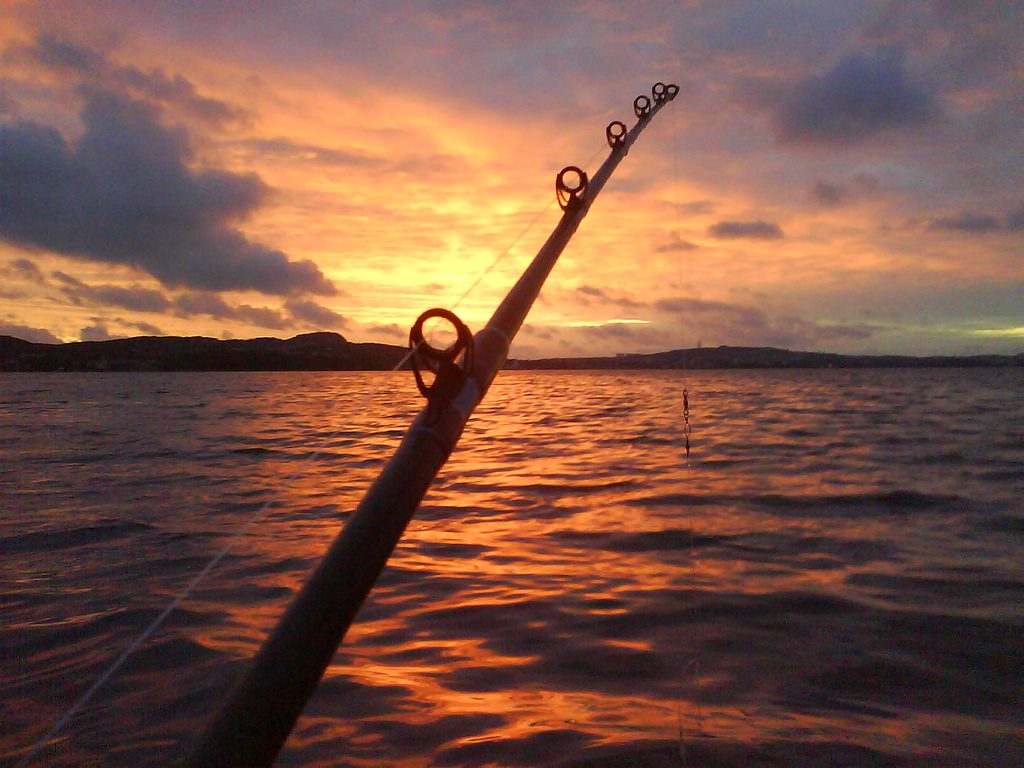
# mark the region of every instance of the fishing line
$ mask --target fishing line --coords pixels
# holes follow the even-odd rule
[[[508,256],[511,251],[518,243],[534,226],[539,220],[555,203],[556,199],[552,198],[545,207],[540,210],[529,222],[526,226],[513,240],[510,245],[503,250],[476,278],[454,302],[450,307],[453,309],[457,308],[479,284],[502,260]]]
[[[681,241],[680,232],[680,214],[679,191],[678,150],[677,123],[677,110],[672,110],[672,128],[673,186],[676,233],[677,241]]]
[[[223,706],[191,754],[198,764],[214,766],[229,762],[269,765],[284,745],[304,705],[328,667],[346,631],[432,481],[448,457],[473,408],[481,402],[505,355],[499,354],[481,362],[476,385],[467,381],[442,383],[462,407],[446,408],[436,415],[440,428],[451,437],[434,445],[440,434],[414,428],[383,473],[373,483],[356,513],[325,554],[307,587],[297,596],[255,658],[243,685]],[[582,180],[569,201],[558,195],[566,212],[492,317],[492,325],[508,342],[516,336],[547,277],[596,196],[655,111],[678,92],[678,86],[656,83],[652,89],[658,107],[646,96],[636,97],[633,107],[640,121],[617,154],[613,137],[606,136],[613,151],[597,171],[592,196],[582,194],[587,184]],[[444,317],[453,322],[459,336],[453,348],[441,354],[456,355],[469,333],[449,310],[434,309],[420,315],[409,336],[414,342],[422,338],[421,323],[430,316]],[[581,179],[587,178],[577,167],[567,167],[557,176],[556,191],[572,191],[561,179],[567,171],[575,171]],[[373,560],[352,559],[351,553],[366,549],[381,555]],[[450,380],[464,377],[464,371],[444,375]],[[414,426],[432,417],[424,410]]]
[[[688,482],[692,480],[691,469],[691,430],[688,386],[684,377],[683,402],[683,433],[685,449],[685,474]],[[697,737],[703,736],[704,731],[703,727],[700,642],[698,637],[697,652],[691,661],[696,691],[697,729]],[[676,133],[675,111],[673,111],[673,166],[675,175],[674,184],[677,231],[677,240],[681,242],[679,231],[678,156],[678,144]],[[692,506],[687,513],[690,532],[690,562],[691,580],[696,587],[697,581],[697,561]],[[678,259],[681,290],[683,283],[683,258],[681,250]],[[697,626],[699,602],[695,601],[693,606],[692,617],[695,627]]]
[[[477,277],[465,290],[451,306],[452,310],[458,307],[489,273],[505,258],[509,255],[512,250],[527,233],[533,228],[543,215],[547,213],[558,199],[553,196],[546,205],[538,211],[525,227],[512,241]],[[602,152],[607,150],[607,145],[602,145],[583,165],[588,167]]]
[[[679,291],[681,296],[684,285],[684,273],[679,192],[679,157],[678,118],[676,110],[672,110],[672,156],[673,178],[673,205],[675,217],[675,244],[679,247],[676,261]],[[697,723],[696,736],[703,736],[703,726],[700,646],[698,642],[697,652],[689,661],[683,671],[684,680],[692,668],[696,694],[695,699]],[[685,453],[685,476],[688,484],[692,480],[691,473],[690,442],[691,431],[688,387],[685,374],[683,378],[682,407],[683,422],[682,431]],[[686,513],[689,530],[689,566],[691,581],[696,589],[697,579],[697,556],[692,508],[688,508]],[[677,724],[679,753],[684,765],[688,764],[685,744],[681,702],[677,706]],[[699,603],[695,599],[691,618],[696,628]]]
[[[179,605],[187,599],[205,577],[209,574],[251,529],[275,504],[277,500],[271,499],[264,503],[231,537],[227,542],[171,602],[125,649],[115,660],[57,721],[49,731],[35,743],[27,755],[16,764],[15,768],[23,768],[31,763],[38,754],[47,744],[93,697],[104,684],[114,675],[135,651],[145,643]],[[318,459],[330,441],[338,435],[340,430],[336,430],[325,438],[294,472],[281,482],[286,485],[297,479],[308,464]],[[367,394],[354,404],[353,408],[361,408],[378,396],[383,389],[383,384]],[[416,349],[410,349],[389,372],[397,372],[410,358]]]
[[[206,576],[218,566],[223,559],[251,529],[275,504],[277,500],[271,499],[264,503],[232,536],[204,567],[189,582],[158,615],[122,652],[114,661],[60,717],[44,736],[36,741],[25,756],[15,764],[15,768],[24,768],[32,763],[39,754],[64,727],[95,695],[125,663],[159,628],[173,611],[189,597]],[[515,238],[453,303],[452,308],[459,306],[482,280],[489,273],[501,262],[551,207],[557,199],[553,198],[541,209]],[[321,442],[293,473],[281,481],[286,485],[297,479],[308,465],[319,458],[326,447],[338,434],[340,430],[336,430]],[[352,406],[357,409],[363,407],[379,395],[383,389],[383,384],[367,394]],[[397,372],[418,349],[419,344],[407,351],[389,373]],[[603,146],[584,165],[588,165],[603,151]]]

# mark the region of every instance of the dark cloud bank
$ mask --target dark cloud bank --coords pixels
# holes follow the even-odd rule
[[[914,127],[928,122],[940,114],[938,101],[923,84],[916,82],[906,71],[904,57],[901,53],[881,52],[873,56],[852,55],[843,59],[822,75],[811,77],[773,94],[771,110],[776,137],[783,144],[821,144],[830,145],[856,142],[890,129]],[[761,93],[759,100],[766,102],[765,95]]]
[[[20,323],[16,323],[0,320],[0,336],[10,336],[34,343],[53,344],[61,343],[61,340],[46,329],[37,328],[25,325]]]
[[[76,306],[116,307],[139,312],[170,313],[180,317],[209,316],[217,319],[239,321],[265,328],[280,330],[292,328],[328,328],[337,329],[348,325],[348,321],[339,314],[310,300],[292,297],[288,299],[281,310],[268,307],[254,307],[246,304],[232,305],[214,292],[187,292],[171,297],[158,290],[141,286],[91,285],[60,271],[54,271],[52,276],[63,295]]]
[[[673,336],[664,334],[665,319],[671,319],[667,326],[674,329],[683,328],[693,337],[730,339],[730,343],[757,346],[767,345],[794,348],[838,341],[869,339],[881,327],[861,324],[815,322],[791,315],[771,316],[763,309],[753,306],[689,297],[664,298],[646,302],[637,301],[626,296],[616,296],[594,286],[580,285],[573,292],[573,300],[584,305],[607,304],[648,317],[660,315],[653,324],[613,321],[573,330],[580,336],[626,344],[633,348],[657,349],[673,343]],[[550,332],[545,336],[535,325],[529,329],[531,336],[551,341],[554,337]]]
[[[247,122],[250,115],[235,105],[199,94],[193,83],[180,75],[172,75],[159,68],[144,70],[138,67],[117,65],[98,51],[43,32],[31,45],[16,46],[7,52],[8,57],[31,61],[64,77],[70,77],[76,81],[128,94],[171,107],[177,111],[216,127]]]
[[[723,221],[710,226],[707,234],[718,239],[743,239],[772,240],[784,238],[784,234],[780,227],[773,223],[757,220],[755,221]]]
[[[1024,207],[1003,216],[983,213],[965,212],[955,215],[936,218],[929,223],[928,228],[932,230],[939,230],[979,234],[1004,231],[1009,232],[1024,232]]]
[[[77,89],[84,102],[80,115],[85,131],[73,144],[52,127],[32,122],[0,122],[0,237],[12,243],[83,259],[135,267],[151,274],[166,286],[218,291],[249,290],[278,295],[316,294],[333,296],[338,291],[311,260],[292,261],[283,253],[251,241],[235,226],[266,199],[269,189],[256,175],[189,168],[192,152],[185,128],[162,125],[158,103],[182,104],[214,121],[231,117],[222,103],[197,96],[191,84],[180,78],[128,68],[112,69],[98,53],[44,39],[34,54],[52,67],[90,75]],[[144,93],[149,100],[138,99],[126,92]],[[105,73],[102,85],[96,85],[97,73]],[[122,88],[120,92],[108,87],[111,81]]]
[[[864,325],[837,324],[829,325],[809,321],[793,316],[769,317],[761,308],[688,297],[658,300],[654,305],[659,311],[678,316],[683,321],[687,320],[713,328],[725,338],[736,339],[736,343],[765,344],[777,346],[801,345],[845,339],[865,339],[871,336],[875,329]]]
[[[826,207],[836,207],[842,205],[849,200],[849,193],[844,187],[840,185],[818,180],[812,186],[810,190],[810,195],[813,200],[819,204]]]

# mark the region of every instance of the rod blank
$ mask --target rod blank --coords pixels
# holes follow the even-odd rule
[[[440,416],[424,408],[413,422],[399,446],[310,577],[255,656],[252,665],[205,730],[185,763],[192,768],[271,766],[351,624],[433,480],[453,450],[469,418],[504,363],[511,344],[557,260],[608,179],[651,119],[671,97],[651,101],[644,95],[645,107],[636,125],[614,146],[579,198],[579,204],[567,206],[553,232],[487,323],[474,337],[472,366],[464,385]]]

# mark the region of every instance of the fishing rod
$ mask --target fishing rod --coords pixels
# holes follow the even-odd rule
[[[469,418],[504,363],[511,344],[557,260],[617,166],[656,113],[679,93],[678,85],[657,82],[650,96],[640,95],[632,103],[637,121],[631,131],[619,120],[605,127],[610,154],[591,179],[578,167],[566,166],[556,177],[556,196],[564,214],[538,253],[483,328],[473,335],[460,319],[447,309],[429,309],[418,317],[410,332],[411,360],[417,386],[428,402],[412,423],[395,452],[256,655],[245,677],[237,684],[193,748],[185,763],[192,768],[221,768],[225,766],[271,766],[430,485],[453,450]],[[445,350],[433,348],[424,340],[423,324],[434,317],[450,323],[456,332],[455,342]]]

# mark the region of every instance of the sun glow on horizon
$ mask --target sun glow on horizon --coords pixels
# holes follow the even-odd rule
[[[492,8],[471,22],[417,10],[408,39],[380,54],[376,9],[348,13],[349,27],[321,17],[319,23],[349,41],[346,49],[303,33],[316,15],[195,7],[170,20],[160,8],[113,11],[118,0],[103,0],[72,29],[48,6],[26,3],[0,11],[0,45],[11,70],[0,83],[0,124],[23,178],[35,178],[28,146],[45,136],[65,146],[49,160],[73,187],[73,167],[99,169],[89,183],[102,186],[129,167],[153,177],[148,190],[164,190],[141,219],[125,215],[136,202],[120,199],[79,223],[61,201],[85,194],[83,186],[53,199],[48,235],[28,194],[0,234],[0,269],[7,285],[2,328],[39,338],[89,338],[145,333],[256,336],[331,328],[358,340],[394,341],[425,306],[459,303],[468,323],[482,324],[558,220],[551,183],[560,167],[584,164],[591,173],[608,153],[602,131],[610,118],[634,123],[629,99],[651,84],[599,56],[609,18],[587,8],[595,48],[565,28],[587,67],[557,59],[579,82],[568,91],[538,66],[520,67],[532,50],[550,65],[550,51]],[[983,148],[958,127],[998,109],[1007,80],[991,79],[984,93],[949,83],[948,115],[917,71],[941,52],[913,52],[916,68],[874,50],[793,71],[767,50],[735,51],[727,61],[709,51],[700,27],[682,23],[695,9],[683,10],[652,38],[639,33],[620,44],[653,46],[665,62],[681,59],[668,28],[708,55],[688,61],[682,92],[633,147],[567,249],[524,331],[530,349],[557,355],[683,347],[694,338],[836,351],[960,349],[969,337],[978,351],[1019,349],[1021,199],[997,155],[1017,133],[993,134]],[[859,109],[857,79],[890,78],[873,84],[880,100],[851,123],[828,116]],[[185,257],[160,242],[198,242],[199,254]],[[140,226],[148,230],[126,247],[118,238]],[[109,19],[117,17],[126,32],[112,37]],[[907,113],[899,99],[932,107]],[[960,333],[964,323],[986,332]]]

